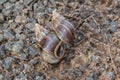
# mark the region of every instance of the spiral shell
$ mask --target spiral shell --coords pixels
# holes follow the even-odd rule
[[[57,52],[60,47],[61,43],[61,42],[58,38],[56,34],[53,32],[50,33],[49,31],[38,24],[35,24],[36,28],[35,26],[36,37],[37,41],[38,39],[39,45],[43,50],[42,55],[43,59],[49,63],[58,63],[63,56],[64,54],[63,52],[62,55],[59,56],[58,54],[62,54]]]
[[[69,21],[64,18],[66,17],[64,17],[58,13],[57,13],[55,9],[52,14],[52,15],[53,29],[59,38],[65,43],[69,44],[73,43],[74,37],[74,27]]]

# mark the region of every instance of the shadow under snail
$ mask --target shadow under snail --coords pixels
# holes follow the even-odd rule
[[[44,60],[45,61],[52,64],[57,63],[63,58],[65,53],[65,49],[61,46],[63,43],[68,44],[72,44],[72,43],[74,39],[74,28],[72,24],[61,15],[54,10],[52,14],[52,18],[53,28],[52,26],[53,32],[51,32],[46,29],[42,26],[36,23],[35,26],[35,28],[36,38],[39,43],[39,45],[43,50],[41,55]],[[62,52],[60,51],[58,50],[62,50]]]

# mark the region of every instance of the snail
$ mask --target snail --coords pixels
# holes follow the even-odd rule
[[[53,27],[52,27],[55,32],[57,35],[64,43],[69,44],[73,43],[74,37],[74,26],[66,19],[64,18],[66,17],[64,17],[58,13],[57,13],[55,9],[52,13],[52,19]]]
[[[62,41],[60,41],[60,40],[55,33],[51,32],[51,34],[49,31],[38,24],[35,24],[35,28],[36,38],[39,43],[39,45],[43,50],[42,55],[41,55],[45,62],[46,61],[49,63],[58,63],[63,56],[64,56],[64,51],[63,53],[59,53],[57,52],[60,47],[61,43],[62,45]]]
[[[52,13],[52,21],[53,25],[52,27],[53,31],[51,32],[50,32],[42,26],[36,23],[35,26],[35,28],[36,38],[39,43],[39,46],[42,48],[43,52],[42,50],[42,55],[41,55],[44,60],[45,61],[52,64],[54,63],[58,63],[64,56],[65,52],[65,48],[64,48],[61,46],[63,43],[68,44],[72,44],[74,40],[74,26],[67,20],[63,16],[56,12],[56,11],[55,9]]]

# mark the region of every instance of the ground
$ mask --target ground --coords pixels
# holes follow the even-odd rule
[[[0,80],[119,80],[120,78],[120,0],[0,0]],[[39,44],[36,39],[35,32],[34,28],[36,23],[37,23],[43,26],[47,29],[51,31],[52,22],[51,21],[51,15],[53,10],[56,10],[74,25],[75,31],[75,39],[73,45],[66,45],[66,52],[64,58],[57,64],[50,64],[44,61],[40,55],[42,51],[38,45]]]

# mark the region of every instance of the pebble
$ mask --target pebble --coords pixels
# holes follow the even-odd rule
[[[92,62],[100,63],[98,62],[100,62],[100,58],[96,56],[92,56],[90,57]]]
[[[1,73],[0,76],[0,80],[3,80],[4,77]]]
[[[17,33],[15,36],[16,36],[16,39],[23,40],[27,39],[26,38],[26,35]]]
[[[11,52],[12,48],[13,42],[7,42],[5,45],[5,49],[10,50]]]
[[[3,22],[4,20],[4,16],[1,12],[0,14],[0,22]]]
[[[8,69],[12,67],[12,63],[14,59],[15,58],[9,57],[8,57],[4,59],[3,63],[3,67],[6,69]]]
[[[2,45],[0,45],[0,58],[4,56],[5,55],[4,46]]]
[[[13,40],[15,37],[10,31],[6,30],[4,30],[4,38],[8,39],[9,40]]]
[[[23,4],[26,5],[30,4],[33,0],[23,0]]]
[[[20,56],[20,60],[22,61],[26,59],[26,55],[23,53],[21,53]]]
[[[75,68],[74,70],[73,68],[72,74],[77,77],[82,75],[82,73],[79,69]]]
[[[21,40],[19,41],[17,41],[13,44],[12,51],[19,52],[23,49],[24,45],[23,41]]]
[[[0,34],[0,43],[3,39],[3,34]]]
[[[15,22],[18,23],[27,23],[27,17],[24,15],[19,15],[15,18]]]
[[[3,9],[2,12],[4,15],[4,16],[8,16],[7,17],[11,15],[12,11],[9,9]]]
[[[114,72],[106,72],[106,76],[111,80],[115,80],[115,76]]]
[[[16,28],[18,24],[16,22],[12,22],[11,24],[10,22],[10,27],[12,28]]]
[[[118,26],[118,21],[113,21],[112,23],[111,21],[110,27],[110,31],[115,32],[117,30]]]
[[[44,80],[43,76],[36,76],[35,80]]]
[[[7,2],[3,5],[6,10],[10,9],[11,11],[13,9],[14,5],[13,3]]]
[[[29,49],[28,54],[33,57],[37,55],[38,53],[38,52],[34,47],[30,46]]]
[[[18,0],[9,0],[9,2],[13,3],[17,1]]]
[[[39,61],[39,59],[34,59],[30,60],[30,64],[31,63],[34,65],[38,63]]]
[[[22,72],[14,79],[17,80],[27,80],[27,76]]]
[[[0,0],[0,4],[2,4],[6,2],[8,0]]]
[[[30,65],[28,64],[24,64],[24,69],[25,71],[29,71],[30,69]]]
[[[35,23],[28,23],[24,26],[27,28],[31,31],[34,31],[35,25]]]

